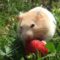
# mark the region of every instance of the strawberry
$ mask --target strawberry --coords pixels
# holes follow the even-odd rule
[[[26,44],[25,48],[26,54],[33,53],[37,52],[35,51],[38,50],[43,56],[46,55],[48,53],[48,49],[46,47],[46,43],[43,39],[42,41],[38,40],[34,39],[36,40],[27,41]]]

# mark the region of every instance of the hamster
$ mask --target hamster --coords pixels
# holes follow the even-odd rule
[[[28,11],[21,14],[19,14],[18,19],[19,17],[18,27],[17,31],[18,29],[18,36],[25,40],[30,39],[38,39],[43,40],[41,39],[45,40],[53,37],[55,33],[56,27],[56,21],[52,13],[46,9],[42,7],[36,7]]]

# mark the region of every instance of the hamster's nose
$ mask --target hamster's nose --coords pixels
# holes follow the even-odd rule
[[[22,25],[21,27],[20,25],[20,29],[23,29]]]
[[[23,30],[23,27],[21,25],[20,27],[20,32],[24,31]]]

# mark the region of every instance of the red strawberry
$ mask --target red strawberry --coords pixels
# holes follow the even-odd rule
[[[36,40],[33,40],[26,42],[26,45],[25,50],[27,54],[31,53],[35,53],[37,49],[40,53],[41,52],[42,55],[46,55],[48,53],[48,49],[46,47],[46,42],[45,41],[41,41],[34,39]]]

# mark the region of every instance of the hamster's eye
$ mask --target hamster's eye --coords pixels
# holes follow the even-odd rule
[[[32,28],[36,25],[33,24],[32,23],[30,27]]]

